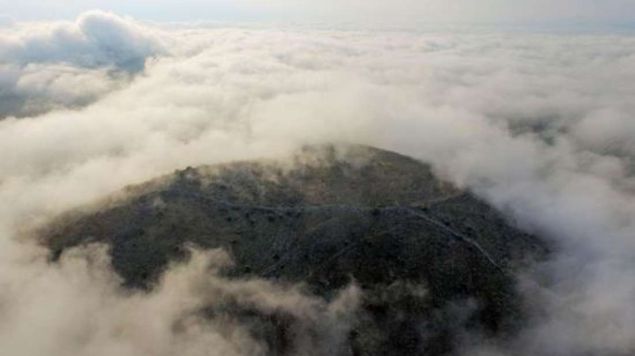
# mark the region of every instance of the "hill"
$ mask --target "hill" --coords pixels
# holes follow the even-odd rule
[[[513,333],[522,315],[522,302],[515,291],[513,272],[528,262],[547,255],[547,247],[540,239],[517,230],[497,211],[470,193],[436,178],[428,165],[399,154],[365,146],[307,146],[288,159],[232,163],[185,169],[126,190],[124,197],[99,206],[65,214],[42,231],[42,238],[55,261],[67,248],[98,241],[109,246],[113,266],[127,287],[150,290],[170,261],[187,259],[190,244],[202,249],[223,248],[232,256],[235,266],[223,272],[229,278],[264,278],[283,283],[305,283],[307,293],[329,300],[350,283],[356,283],[363,291],[362,307],[345,346],[336,352],[343,355],[369,355],[444,354],[451,353],[462,331],[471,330],[500,338]],[[286,354],[292,351],[292,317],[287,315],[262,315],[235,305],[230,313],[249,319],[254,334],[262,338],[272,354]]]

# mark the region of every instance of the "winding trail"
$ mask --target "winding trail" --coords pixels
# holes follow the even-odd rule
[[[413,215],[425,220],[434,225],[449,233],[458,239],[472,246],[495,267],[502,272],[506,272],[494,259],[479,243],[463,234],[450,227],[436,219],[426,214],[420,212],[410,207],[399,207],[395,208],[388,208],[390,209],[404,210]]]
[[[478,242],[429,215],[422,212],[417,208],[433,205],[458,197],[463,193],[432,200],[415,206],[391,206],[372,208],[339,204],[325,205],[317,205],[291,206],[287,207],[281,206],[252,205],[238,204],[213,199],[204,195],[190,192],[186,193],[178,192],[182,195],[204,200],[213,205],[220,206],[230,209],[252,210],[282,214],[289,212],[303,212],[332,210],[358,214],[366,214],[378,209],[382,211],[403,212],[424,220],[442,230],[448,233],[458,240],[470,245],[472,247],[495,268],[503,273],[507,273],[495,260]],[[333,255],[325,260],[323,264],[329,263],[343,255],[353,250],[359,246],[359,241],[337,252]],[[283,255],[275,264],[265,268],[261,273],[265,276],[268,276],[287,260],[290,253]]]

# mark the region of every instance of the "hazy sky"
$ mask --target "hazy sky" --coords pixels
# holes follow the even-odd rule
[[[167,21],[242,21],[259,20],[270,21],[360,21],[366,23],[378,22],[396,24],[406,24],[414,21],[425,22],[553,23],[622,23],[635,21],[635,1],[631,0],[389,0],[205,0],[185,0],[179,1],[163,0],[25,0],[18,2],[11,0],[0,0],[0,14],[16,19],[34,19],[73,18],[82,11],[98,8],[143,19]]]

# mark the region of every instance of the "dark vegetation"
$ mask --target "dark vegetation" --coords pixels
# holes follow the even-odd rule
[[[54,261],[68,248],[89,242],[103,242],[110,246],[113,266],[129,288],[150,289],[171,260],[188,258],[188,243],[203,249],[222,248],[228,250],[237,264],[224,272],[229,278],[260,277],[287,283],[305,282],[310,292],[328,299],[354,280],[364,291],[362,305],[343,354],[362,355],[438,355],[451,353],[462,332],[471,331],[499,337],[512,334],[522,315],[522,305],[516,293],[512,273],[527,261],[545,256],[546,248],[540,240],[517,230],[496,211],[468,192],[461,191],[435,178],[427,165],[395,153],[359,146],[340,148],[327,146],[307,148],[299,152],[292,163],[245,162],[183,170],[145,185],[128,189],[128,197],[98,209],[67,214],[48,226],[42,235]],[[286,354],[292,343],[288,332],[295,322],[287,315],[264,315],[237,307],[232,311],[236,316],[258,321],[252,332],[267,343],[272,354]]]

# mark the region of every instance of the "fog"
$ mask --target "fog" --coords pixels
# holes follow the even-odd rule
[[[635,36],[608,34],[563,35],[448,32],[312,31],[232,28],[172,27],[145,24],[109,13],[89,12],[73,22],[7,24],[0,32],[0,249],[0,344],[13,355],[119,355],[222,354],[253,355],[265,350],[236,320],[199,320],[194,311],[206,304],[237,300],[259,310],[284,310],[301,322],[296,345],[299,354],[328,355],[349,323],[360,292],[353,285],[330,304],[306,294],[299,286],[282,286],[261,280],[230,281],[204,271],[230,262],[222,252],[195,253],[190,263],[172,267],[155,291],[147,294],[122,290],[102,247],[94,246],[66,253],[59,264],[48,264],[45,251],[22,232],[66,210],[90,203],[120,189],[184,167],[243,159],[280,156],[306,143],[355,142],[390,149],[430,162],[439,176],[470,189],[516,220],[521,228],[550,240],[556,251],[552,259],[518,276],[519,286],[532,309],[528,325],[512,340],[486,340],[474,335],[458,346],[468,355],[626,355],[635,353],[635,264],[631,258],[635,253],[635,102]]]

